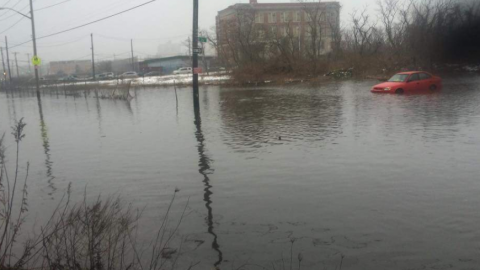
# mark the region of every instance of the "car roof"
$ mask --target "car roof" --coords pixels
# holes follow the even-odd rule
[[[429,72],[423,71],[411,71],[407,72],[401,72],[396,74],[398,74],[409,75],[417,73],[425,73],[430,74]]]

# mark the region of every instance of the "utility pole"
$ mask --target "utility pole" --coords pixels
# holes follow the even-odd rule
[[[133,44],[133,39],[131,39],[131,56],[132,60],[131,58],[132,64],[132,71],[135,71],[134,57]]]
[[[5,82],[6,80],[6,70],[4,58],[3,52],[3,48],[1,46],[0,49],[2,60],[3,74]]]
[[[199,109],[199,91],[198,86],[199,88],[198,81],[198,37],[198,23],[199,17],[198,12],[199,8],[199,4],[198,0],[193,0],[193,51],[192,49],[193,55],[192,65],[193,73],[193,95],[194,107],[195,109]]]
[[[92,32],[91,37],[91,43],[92,59],[92,73],[93,81],[97,80],[96,79],[95,70],[95,64],[94,51],[93,34]]]
[[[31,17],[30,17],[32,25],[32,36],[34,51],[34,55],[35,59],[37,56],[38,58],[36,41],[35,22],[34,17],[33,0],[30,0],[30,13]],[[37,98],[39,101],[40,103],[40,93],[39,78],[38,65],[35,65],[35,70],[36,88]]]
[[[18,80],[20,76],[19,75],[19,70],[18,65],[17,54],[19,53],[15,52],[12,54],[14,54],[15,60],[16,70],[17,74],[17,78]]]
[[[10,61],[9,57],[8,44],[8,39],[6,35],[5,37],[6,48],[7,62],[8,72],[9,78],[9,82],[13,81],[12,80],[11,76]]]
[[[25,54],[27,55],[27,61],[29,65],[29,72],[31,75],[31,62],[30,58],[31,60],[30,55],[29,53]]]

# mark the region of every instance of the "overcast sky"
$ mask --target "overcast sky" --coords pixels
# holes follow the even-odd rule
[[[114,55],[119,58],[129,56],[130,50],[130,39],[134,39],[134,54],[143,57],[156,54],[158,45],[169,41],[178,42],[186,39],[191,32],[192,18],[192,0],[156,0],[155,2],[107,20],[85,27],[52,37],[38,40],[38,46],[39,56],[46,62],[59,60],[90,59],[90,33],[94,33],[95,51],[97,60],[108,59],[113,59]],[[66,0],[34,0],[34,6],[35,10],[42,9],[35,13],[37,37],[41,37],[93,21],[147,2],[149,0],[70,0],[57,6],[45,9],[44,8]],[[27,41],[31,38],[31,25],[29,20],[10,12],[0,11],[0,46],[5,47],[4,36],[8,36],[10,46]],[[215,23],[215,17],[218,11],[236,3],[248,3],[248,0],[200,0],[200,29],[210,29]],[[342,19],[353,10],[368,6],[371,11],[375,9],[375,0],[339,0],[343,7],[342,14]],[[0,0],[0,7],[10,7],[25,13],[29,13],[28,0]],[[18,52],[19,64],[24,64],[27,60],[27,53],[32,53],[32,43],[11,49],[11,52]],[[292,2],[289,0],[259,0],[259,2]]]

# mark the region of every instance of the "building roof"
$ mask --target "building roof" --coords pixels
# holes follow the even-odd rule
[[[231,9],[249,8],[256,9],[285,9],[300,8],[304,8],[313,7],[319,5],[330,6],[334,6],[338,8],[340,8],[340,3],[336,1],[330,1],[328,2],[307,2],[299,3],[301,2],[285,3],[250,3],[252,4],[243,3],[237,4],[230,6],[223,10],[219,11],[219,13],[221,13],[227,11]]]

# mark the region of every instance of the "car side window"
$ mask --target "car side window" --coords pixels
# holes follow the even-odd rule
[[[426,80],[431,78],[432,77],[428,74],[424,73],[420,73],[420,79],[422,80]]]
[[[413,74],[410,78],[409,81],[419,81],[420,79],[420,77],[418,73]]]

